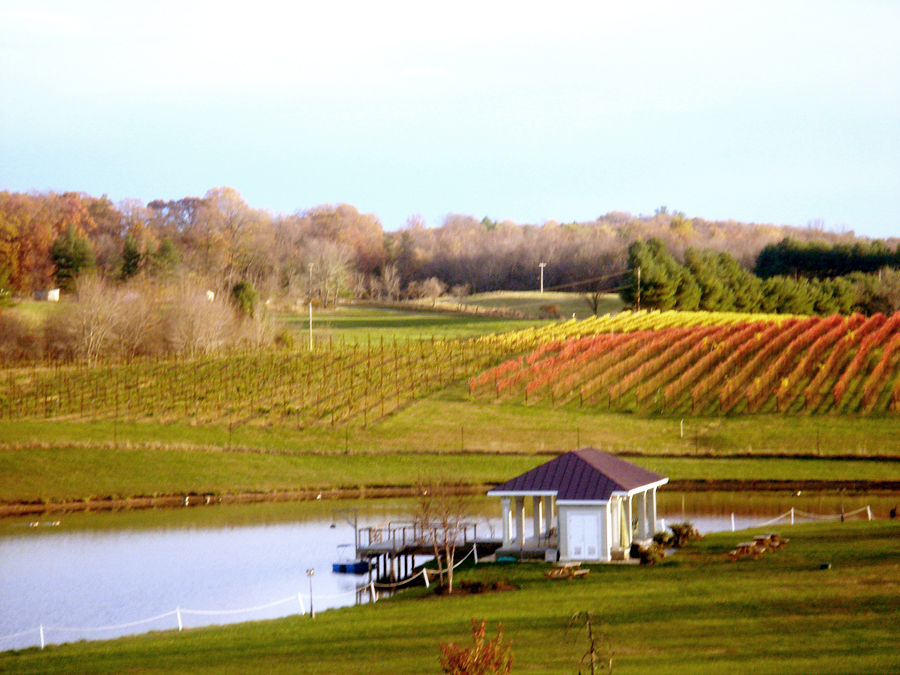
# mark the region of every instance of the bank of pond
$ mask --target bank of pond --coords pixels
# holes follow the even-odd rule
[[[332,573],[343,546],[354,541],[354,531],[346,514],[353,513],[360,528],[412,520],[416,500],[393,500],[327,501],[55,515],[39,518],[9,518],[0,521],[0,650],[120,637],[126,635],[300,615],[375,601],[380,595],[366,577]],[[725,493],[660,491],[659,500],[660,526],[689,520],[702,533],[740,530],[765,524],[785,530],[791,527],[790,513],[796,523],[837,518],[841,514],[886,520],[900,499],[900,494],[871,494],[760,492]],[[482,537],[499,538],[501,529],[498,500],[472,498],[474,518]]]

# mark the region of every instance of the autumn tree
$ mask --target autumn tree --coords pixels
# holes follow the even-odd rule
[[[52,193],[37,195],[3,192],[0,196],[0,265],[9,270],[11,287],[24,292],[48,287],[53,283],[55,269],[51,253],[54,243],[69,226],[81,234],[89,232],[93,226],[90,216],[77,196],[73,194],[63,195]]]
[[[327,240],[349,251],[354,268],[364,274],[375,274],[387,261],[387,254],[384,244],[384,233],[380,220],[373,214],[361,214],[355,207],[346,204],[318,206],[301,213],[302,228],[307,232],[306,238],[311,239]]]
[[[16,211],[12,206],[13,199],[8,192],[1,192],[0,197],[0,273],[4,273],[4,288],[14,289],[17,285],[19,268],[19,238],[22,224]]]
[[[204,232],[204,239],[207,252],[207,262],[212,265],[221,265],[221,273],[226,287],[231,287],[243,273],[243,258],[249,254],[248,242],[252,235],[252,230],[256,222],[256,214],[244,201],[238,191],[230,187],[217,187],[209,190],[204,196],[205,207],[201,221]]]

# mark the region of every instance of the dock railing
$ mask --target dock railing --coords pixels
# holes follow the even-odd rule
[[[442,541],[443,533],[441,528],[423,528],[420,523],[410,522],[389,522],[379,525],[366,527],[359,530],[359,549],[388,547],[393,550],[429,545],[437,538]],[[455,536],[458,544],[464,545],[476,541],[478,524],[474,522],[462,522],[448,530]]]

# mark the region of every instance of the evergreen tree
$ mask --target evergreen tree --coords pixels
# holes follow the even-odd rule
[[[788,277],[773,277],[763,281],[763,310],[771,313],[809,315],[814,314],[815,300],[810,283],[805,280],[795,280]]]
[[[626,304],[637,309],[670,309],[675,306],[678,274],[673,272],[673,267],[677,268],[677,264],[666,251],[663,242],[657,239],[646,241],[636,241],[629,248],[629,261],[625,287],[621,293],[621,297]]]
[[[235,305],[244,316],[254,317],[259,298],[259,294],[250,282],[246,281],[241,281],[232,286],[232,299]]]
[[[179,252],[171,238],[167,237],[162,240],[152,258],[152,265],[155,274],[164,278],[172,276],[175,272],[180,264],[181,260]]]
[[[717,258],[717,266],[720,278],[733,299],[732,310],[742,312],[754,312],[758,310],[762,300],[762,295],[760,279],[756,276],[743,268],[739,264],[734,258],[726,253],[718,253]]]
[[[143,257],[139,243],[130,233],[125,237],[122,259],[122,267],[121,274],[122,278],[126,280],[138,274],[142,267]]]
[[[679,270],[679,276],[676,294],[676,308],[685,311],[695,311],[699,309],[702,293],[700,287],[688,269],[681,267]]]
[[[96,258],[89,240],[73,226],[69,225],[65,232],[61,233],[54,243],[51,249],[51,257],[55,266],[55,277],[61,289],[71,291],[74,287],[76,278],[83,272],[93,271],[96,267]]]
[[[691,273],[700,290],[700,299],[697,308],[707,311],[732,311],[734,307],[734,297],[729,287],[722,281],[714,258],[715,254],[710,251],[698,251],[694,249],[688,249],[685,254],[686,267]]]

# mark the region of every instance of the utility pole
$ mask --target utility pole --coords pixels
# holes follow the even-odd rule
[[[313,314],[312,291],[312,275],[313,263],[308,263],[309,273],[309,283],[308,287],[309,297],[309,347],[311,353],[313,349]]]
[[[636,303],[636,307],[637,311],[640,311],[640,304],[641,282],[641,267],[639,266],[637,270],[637,286]]]
[[[543,294],[544,292],[544,269],[547,264],[546,262],[539,263],[540,271],[540,293]]]
[[[310,595],[310,618],[315,618],[315,614],[313,606],[313,583],[312,583],[314,572],[314,568],[309,568],[306,573],[309,579]]]

